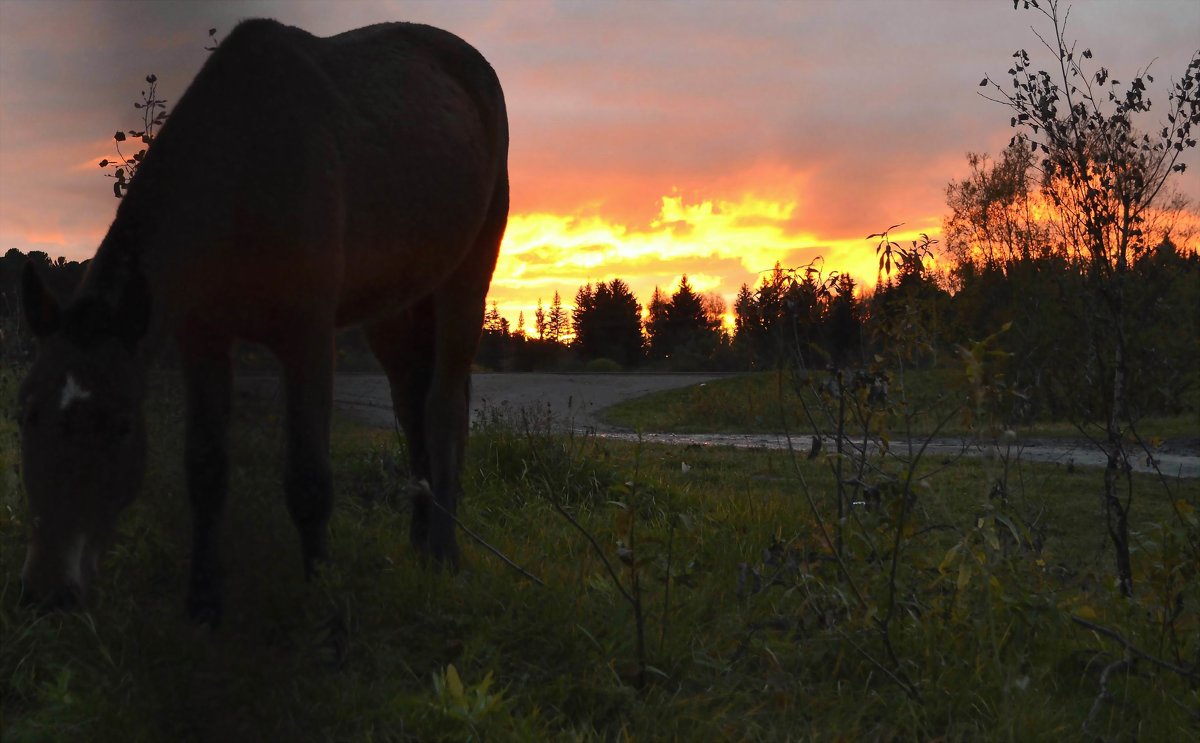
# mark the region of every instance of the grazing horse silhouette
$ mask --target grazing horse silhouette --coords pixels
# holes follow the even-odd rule
[[[433,27],[401,23],[375,25],[323,39],[266,19],[239,24],[209,58],[152,145],[73,299],[60,309],[31,269],[23,275],[24,313],[38,340],[38,354],[19,393],[23,475],[32,513],[32,535],[22,576],[27,595],[42,605],[73,605],[84,598],[101,550],[112,537],[118,513],[140,489],[147,445],[142,408],[147,367],[155,351],[173,335],[179,349],[186,390],[186,474],[194,531],[187,611],[196,619],[217,623],[221,610],[216,529],[228,489],[228,428],[231,404],[231,346],[237,337],[265,344],[281,361],[286,399],[285,491],[290,514],[299,532],[306,576],[326,557],[332,488],[329,448],[335,328],[359,323],[389,379],[396,415],[407,437],[413,475],[429,484],[414,504],[410,538],[419,552],[451,566],[458,560],[453,521],[468,428],[469,374],[508,210],[507,117],[500,83],[487,61],[463,40]]]

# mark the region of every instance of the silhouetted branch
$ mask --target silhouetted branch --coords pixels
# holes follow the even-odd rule
[[[1189,669],[1174,665],[1149,654],[1139,649],[1131,642],[1114,630],[1096,624],[1071,614],[1070,619],[1077,624],[1110,638],[1121,644],[1128,652],[1153,664],[1174,672],[1192,681],[1200,681],[1200,674],[1194,669]]]
[[[546,586],[542,580],[519,565],[505,555],[497,548],[490,544],[465,525],[455,514],[451,513],[440,504],[433,497],[429,497],[429,502],[442,513],[450,517],[454,524],[472,539],[524,576],[540,586]],[[417,487],[423,490],[428,490],[423,481]]]

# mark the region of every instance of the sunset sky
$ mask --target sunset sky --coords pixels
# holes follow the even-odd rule
[[[372,2],[28,2],[0,0],[0,249],[40,250],[78,260],[92,255],[118,204],[96,161],[112,154],[111,132],[138,124],[133,106],[147,73],[158,74],[160,95],[174,102],[205,59],[208,27],[223,35],[242,17],[268,16],[324,36],[384,20],[415,20],[451,30],[478,48],[494,65],[505,88],[511,124],[512,213],[491,296],[513,323],[522,309],[530,326],[534,305],[560,291],[568,305],[579,285],[620,276],[645,304],[656,285],[670,291],[685,272],[698,290],[719,292],[726,300],[776,262],[795,267],[823,255],[826,270],[848,271],[869,285],[875,277],[873,246],[864,236],[903,221],[898,237],[940,232],[946,183],[967,173],[967,151],[998,152],[1011,136],[1008,111],[979,97],[977,84],[986,73],[1002,81],[1014,50],[1028,48],[1042,67],[1051,64],[1029,27],[1047,30],[1038,13],[1013,10],[1011,0],[842,0],[838,2]],[[1200,40],[1200,4],[1193,0],[1077,1],[1068,33],[1123,82],[1153,60],[1151,96],[1160,112],[1167,104],[1167,80],[1179,77]],[[1195,201],[1200,200],[1200,158],[1191,156],[1191,170],[1176,184]]]

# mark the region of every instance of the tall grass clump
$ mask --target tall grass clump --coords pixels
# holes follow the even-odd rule
[[[931,401],[910,396],[909,370],[933,354],[936,343],[919,289],[899,298],[877,344],[883,351],[855,369],[797,341],[787,370],[800,414],[791,422],[781,396],[781,429],[812,432],[811,439],[788,439],[797,492],[810,517],[787,538],[774,538],[739,581],[743,592],[754,596],[780,586],[803,596],[805,610],[790,618],[777,597],[769,602],[774,614],[761,627],[798,626],[837,638],[831,663],[867,669],[894,689],[886,697],[915,718],[970,736],[991,728],[1021,737],[1072,724],[1085,735],[1106,737],[1130,724],[1117,714],[1118,699],[1138,709],[1174,704],[1155,685],[1172,685],[1194,700],[1200,647],[1177,630],[1197,628],[1196,585],[1182,582],[1200,563],[1194,483],[1164,476],[1127,479],[1158,488],[1164,497],[1139,536],[1138,575],[1154,575],[1153,585],[1135,598],[1128,593],[1129,577],[1103,570],[1074,543],[1080,522],[1056,510],[1047,491],[1026,480],[1031,469],[1021,463],[1013,429],[1021,392],[1007,383],[997,335],[956,348],[962,372]],[[1043,709],[1027,691],[1061,683],[1063,668],[1079,668],[1079,688],[1092,688],[1091,700]],[[881,258],[904,274],[918,274],[932,242],[927,239],[902,248],[885,233],[878,234]],[[964,728],[932,700],[940,695],[957,696],[954,689],[968,689],[982,715]],[[960,455],[930,457],[929,446],[953,421],[963,428]],[[1074,631],[1100,642],[1064,658],[1044,640]],[[974,480],[964,482],[951,475],[969,450],[986,452]],[[815,487],[802,462],[820,462],[834,479],[830,487]],[[1087,510],[1100,551],[1110,550],[1093,500]],[[1191,724],[1181,713],[1176,707],[1176,735]],[[1133,669],[1147,670],[1154,680],[1143,681]]]

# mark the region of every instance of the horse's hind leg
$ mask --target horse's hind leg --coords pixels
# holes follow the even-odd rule
[[[370,347],[388,374],[395,414],[406,435],[413,477],[428,482],[433,497],[419,492],[414,496],[410,538],[415,550],[441,563],[456,567],[458,558],[453,519],[460,489],[459,480],[469,423],[468,390],[470,369],[482,323],[486,282],[480,288],[477,283],[467,300],[461,292],[466,286],[451,279],[447,284],[453,288],[421,301],[404,314],[368,324],[365,329]]]
[[[427,552],[438,562],[457,567],[458,561],[454,516],[461,491],[460,478],[465,455],[469,424],[470,372],[481,332],[487,293],[506,222],[508,205],[507,181],[502,179],[486,223],[477,240],[475,249],[434,295],[434,306],[436,317],[434,371],[425,409],[426,439],[432,474],[431,484],[436,504],[430,515]]]
[[[425,405],[425,439],[430,462],[431,477],[430,482],[435,505],[429,514],[429,526],[425,550],[436,562],[454,567],[458,566],[458,550],[455,537],[454,513],[461,493],[460,476],[465,454],[469,423],[469,392],[470,370],[483,320],[484,299],[464,301],[461,297],[448,293],[437,297],[437,331],[434,373]]]
[[[416,480],[431,481],[431,471],[425,432],[425,404],[432,380],[434,348],[434,319],[432,299],[426,298],[402,314],[367,324],[364,329],[370,348],[387,373],[395,415],[405,435],[412,477]],[[415,548],[422,552],[427,552],[430,503],[426,494],[417,493],[413,499],[410,538]]]
[[[193,525],[193,537],[187,608],[187,613],[192,620],[209,624],[214,627],[219,623],[221,610],[220,565],[218,546],[218,526],[228,491],[228,429],[231,408],[232,378],[229,338],[192,329],[181,332],[179,340],[186,390],[185,468]]]
[[[285,385],[287,442],[286,446],[285,487],[289,512],[299,532],[306,578],[311,578],[318,564],[328,558],[328,524],[332,509],[332,477],[329,448],[334,364],[333,329],[331,324],[303,334],[275,350],[283,366]]]

